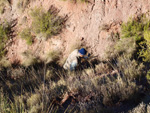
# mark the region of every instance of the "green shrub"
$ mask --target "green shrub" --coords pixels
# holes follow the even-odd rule
[[[145,15],[141,15],[143,16],[140,16],[136,18],[130,19],[127,23],[123,23],[122,26],[122,34],[121,38],[127,38],[127,39],[131,38],[135,39],[136,44],[137,48],[137,52],[136,55],[139,55],[137,56],[142,57],[143,61],[146,62],[150,62],[150,20]]]
[[[32,45],[33,39],[32,34],[31,36],[31,32],[29,28],[24,29],[20,34],[20,37],[25,40],[27,41],[25,42],[29,45]]]
[[[148,62],[150,62],[150,31],[148,30],[146,31],[144,31],[144,41],[140,42],[140,47],[142,48],[139,53],[140,57],[144,58],[143,59],[143,61]]]
[[[51,10],[47,12],[43,11],[43,9],[37,8],[35,9],[31,12],[31,14],[33,18],[32,26],[33,30],[36,34],[40,34],[42,33],[45,38],[48,38],[54,35],[56,35],[60,33],[63,27],[63,25],[64,19],[57,15],[57,13],[55,13],[52,11]]]
[[[10,30],[10,26],[8,25],[7,24],[5,28],[3,25],[0,25],[0,57],[4,56],[6,52],[5,47],[7,42],[9,38],[8,33],[9,35]]]
[[[120,38],[129,38],[133,37],[136,41],[142,40],[144,31],[148,30],[149,29],[150,21],[145,17],[147,16],[143,15],[136,18],[130,19],[129,19],[127,23],[123,23],[121,27],[122,27],[121,31],[122,33],[122,37]]]

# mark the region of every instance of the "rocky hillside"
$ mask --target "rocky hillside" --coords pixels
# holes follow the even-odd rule
[[[0,3],[0,113],[51,113],[55,112],[60,113],[111,113],[150,113],[150,13],[149,0],[65,0],[1,0]],[[80,65],[78,65],[74,71],[64,70],[62,66],[68,55],[76,48],[80,48],[85,47],[92,56],[87,59],[81,59]]]
[[[75,46],[85,45],[89,47],[89,51],[95,54],[100,56],[101,59],[107,46],[111,46],[111,40],[113,36],[112,35],[120,32],[120,26],[122,22],[127,21],[130,17],[138,15],[142,13],[149,13],[150,8],[149,5],[150,0],[139,1],[141,0],[131,0],[133,1],[127,0],[90,0],[87,2],[79,2],[67,0],[66,1],[60,0],[27,0],[23,1],[19,0],[10,0],[4,7],[3,11],[0,17],[1,22],[6,21],[10,22],[14,21],[17,25],[13,28],[14,34],[12,38],[12,42],[8,48],[8,53],[7,55],[11,62],[22,61],[22,57],[21,55],[24,51],[29,50],[33,52],[37,56],[42,58],[45,53],[51,50],[60,49],[63,53],[65,58]],[[18,34],[23,28],[27,26],[31,26],[31,21],[30,11],[36,7],[41,7],[45,9],[45,10],[49,10],[51,7],[55,7],[59,12],[59,16],[66,16],[67,20],[65,24],[65,28],[63,30],[61,34],[57,35],[46,41],[40,41],[35,39],[34,43],[30,46],[27,45],[23,39],[19,38]]]

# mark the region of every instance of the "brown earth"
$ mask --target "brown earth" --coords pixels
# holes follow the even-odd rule
[[[70,52],[70,48],[72,48],[72,45],[80,43],[85,44],[88,48],[89,46],[89,51],[96,55],[100,55],[98,56],[103,59],[105,51],[108,46],[111,46],[112,41],[110,40],[112,33],[115,33],[120,32],[120,26],[122,22],[126,21],[130,18],[129,17],[138,15],[142,13],[149,13],[150,9],[150,0],[94,0],[90,0],[89,3],[75,3],[68,1],[70,0],[65,1],[61,0],[38,0],[32,2],[26,7],[25,11],[20,11],[17,7],[18,0],[12,0],[11,5],[5,8],[5,12],[0,18],[1,21],[5,19],[9,21],[15,20],[17,21],[17,25],[14,29],[16,36],[19,31],[26,26],[28,26],[31,24],[31,20],[29,16],[29,13],[32,8],[41,6],[47,10],[53,5],[55,7],[59,10],[60,10],[59,15],[63,16],[67,15],[68,19],[66,23],[66,27],[61,34],[50,39],[46,41],[42,40],[35,40],[34,44],[31,46],[27,46],[25,41],[17,37],[13,37],[12,44],[7,48],[8,52],[7,56],[11,62],[22,61],[23,58],[21,54],[26,50],[31,51],[37,56],[43,58],[45,53],[49,52],[51,50],[56,50],[60,49],[63,53],[65,58],[69,53]],[[24,22],[24,18],[27,18],[27,22]]]

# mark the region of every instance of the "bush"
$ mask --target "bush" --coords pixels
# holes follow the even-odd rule
[[[135,40],[132,38],[123,38],[125,39],[121,39],[115,43],[115,45],[111,47],[111,48],[107,50],[105,56],[106,54],[106,59],[113,60],[111,59],[115,59],[119,56],[123,55],[123,54],[130,58],[132,58],[135,54],[137,50],[137,46]]]
[[[4,56],[6,52],[5,47],[7,42],[9,38],[9,35],[8,37],[10,30],[10,26],[8,25],[7,24],[5,28],[4,25],[0,25],[0,57]]]
[[[131,38],[135,39],[135,41],[137,45],[137,51],[139,52],[135,53],[140,57],[142,57],[144,62],[150,62],[150,43],[149,45],[150,39],[150,21],[146,15],[140,15],[139,17],[131,19],[126,23],[123,23],[122,26],[122,37],[120,38],[127,38],[127,39]]]
[[[38,8],[34,9],[31,13],[31,14],[33,18],[32,26],[33,30],[36,34],[42,34],[43,36],[43,37],[47,38],[58,34],[60,33],[63,27],[64,19],[57,15],[57,13],[51,10],[47,11],[49,12],[44,12],[43,9]]]
[[[144,58],[143,59],[143,61],[148,62],[150,62],[150,31],[148,30],[146,31],[144,31],[144,41],[140,42],[140,45],[142,49],[141,50],[139,53],[140,57]]]
[[[20,34],[20,37],[25,40],[27,41],[25,42],[29,45],[32,45],[33,39],[33,37],[32,37],[30,29],[27,28],[23,30],[22,31]]]
[[[145,15],[139,15],[139,16],[132,19],[130,18],[127,23],[123,23],[121,27],[122,27],[121,31],[122,33],[122,37],[120,38],[131,38],[131,37],[135,38],[136,41],[138,41],[142,39],[143,38],[142,36],[144,32],[144,31],[148,30],[150,23],[150,22],[146,17]]]
[[[135,59],[131,60],[131,59],[123,55],[124,56],[118,57],[117,62],[116,66],[117,64],[118,71],[119,69],[121,73],[125,76],[131,79],[132,80],[136,79],[140,79],[144,74],[146,74],[144,70],[144,66],[143,63],[138,63]]]

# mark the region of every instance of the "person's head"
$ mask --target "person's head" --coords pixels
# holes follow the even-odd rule
[[[84,57],[85,54],[86,56],[87,51],[83,48],[82,47],[79,51],[80,55],[80,57]]]

